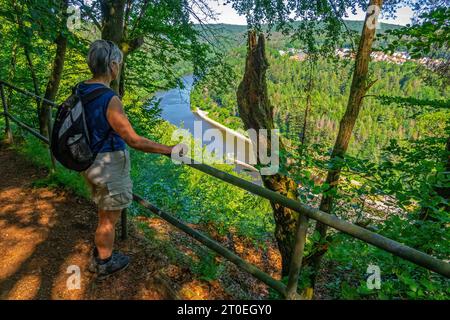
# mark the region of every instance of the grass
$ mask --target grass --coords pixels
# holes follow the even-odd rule
[[[39,168],[47,169],[49,173],[47,177],[34,181],[32,186],[39,187],[61,188],[72,191],[77,195],[85,198],[89,198],[89,190],[81,175],[77,172],[69,170],[58,164],[53,172],[49,151],[47,145],[38,140],[30,135],[26,135],[23,140],[16,140],[12,147],[15,151],[23,156]]]

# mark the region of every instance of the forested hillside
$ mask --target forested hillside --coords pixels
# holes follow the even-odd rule
[[[340,120],[345,109],[346,100],[349,93],[352,61],[328,61],[321,59],[314,61],[313,66],[307,61],[297,61],[286,55],[282,57],[276,49],[268,48],[268,58],[270,66],[267,75],[269,92],[273,106],[276,123],[282,134],[291,140],[299,142],[303,134],[302,127],[307,103],[306,96],[310,94],[310,109],[306,119],[308,124],[305,134],[305,140],[312,144],[317,143],[331,145],[334,140]],[[371,66],[371,75],[376,81],[369,96],[365,99],[365,103],[350,146],[350,155],[377,161],[383,148],[393,139],[406,139],[415,138],[432,133],[444,132],[447,113],[437,110],[426,115],[415,107],[396,102],[394,98],[409,98],[428,101],[436,100],[449,103],[450,95],[446,87],[426,83],[418,70],[416,63],[410,62],[400,65],[387,62],[374,62]],[[191,107],[209,111],[211,117],[234,129],[244,129],[238,113],[235,91],[243,72],[243,62],[246,52],[245,47],[234,47],[226,58],[234,68],[235,77],[227,88],[197,85],[191,96]],[[311,89],[308,93],[308,81],[312,81]],[[224,87],[229,84],[224,79]],[[390,96],[390,100],[382,99]]]

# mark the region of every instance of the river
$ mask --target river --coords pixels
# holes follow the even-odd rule
[[[162,111],[161,115],[163,119],[180,128],[186,129],[193,135],[195,121],[202,121],[202,134],[208,129],[216,128],[191,111],[190,106],[190,93],[193,83],[193,75],[183,76],[182,80],[185,87],[183,88],[175,88],[165,91],[157,92],[155,96],[157,99],[161,99],[160,104]]]
[[[209,152],[214,152],[216,157],[222,159],[226,151],[229,157],[236,158],[232,155],[237,153],[237,148],[230,140],[225,138],[227,136],[224,130],[213,123],[207,121],[191,110],[190,103],[190,93],[193,86],[194,79],[192,75],[186,75],[182,79],[185,88],[175,88],[165,91],[160,91],[155,94],[156,99],[160,100],[161,116],[162,118],[179,128],[184,128],[194,135],[194,127],[197,120],[197,127],[201,123],[202,138],[208,129],[217,129],[222,132],[224,139],[222,148],[214,148],[213,144],[208,140],[201,142]],[[260,179],[259,173],[254,171],[252,167],[244,163],[235,163],[234,165],[236,172],[247,171],[253,178],[254,182],[258,182]],[[233,134],[233,139],[237,139],[241,143],[245,145],[245,162],[249,163],[250,155],[250,148],[248,142],[243,139],[237,134]],[[234,150],[230,156],[228,150]]]

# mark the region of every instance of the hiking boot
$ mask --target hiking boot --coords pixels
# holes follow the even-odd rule
[[[97,279],[102,280],[124,269],[128,266],[130,261],[129,257],[119,252],[113,252],[113,253],[109,261],[103,264],[99,263],[98,258],[96,258],[96,265]]]

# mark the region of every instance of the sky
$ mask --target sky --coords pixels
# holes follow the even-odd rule
[[[209,4],[212,9],[219,14],[217,21],[210,21],[213,23],[221,23],[242,25],[246,24],[244,17],[238,15],[234,9],[229,5],[218,4],[217,0],[208,0]],[[408,7],[403,7],[398,10],[396,19],[380,19],[380,22],[390,23],[394,24],[405,25],[409,23],[412,16],[412,10]],[[364,20],[365,14],[362,10],[359,10],[356,15],[350,14],[347,19],[352,20]],[[222,3],[222,1],[219,2]]]

